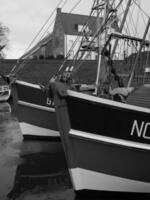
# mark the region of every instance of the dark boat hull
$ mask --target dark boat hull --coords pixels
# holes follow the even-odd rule
[[[16,81],[12,86],[14,103],[17,116],[23,136],[24,140],[25,138],[32,139],[45,139],[56,140],[60,140],[60,137],[58,129],[56,120],[56,116],[54,107],[49,100],[47,96],[42,90],[39,85],[32,84],[21,81]]]
[[[82,94],[81,93],[68,90],[63,92],[60,84],[55,83],[53,90],[57,116],[61,137],[68,162],[68,166],[75,192],[88,191],[97,191],[115,193],[146,194],[150,193],[150,177],[149,173],[150,165],[150,143],[149,139],[150,133],[150,109],[129,105],[88,95]]]

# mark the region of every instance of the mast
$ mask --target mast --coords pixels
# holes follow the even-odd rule
[[[148,21],[145,31],[143,37],[140,47],[138,54],[137,54],[135,62],[132,69],[130,77],[128,83],[127,87],[130,87],[132,82],[136,67],[137,66],[140,55],[141,52],[144,44],[145,44],[145,40],[149,29],[150,23],[150,19],[149,17]]]
[[[130,5],[131,7],[132,0],[129,0],[126,7],[125,13],[122,20],[120,27],[118,32],[121,33],[123,29],[124,25],[126,21],[127,16],[129,11]],[[116,39],[114,46],[112,51],[111,58],[113,58],[115,52],[118,44],[118,39]]]
[[[99,86],[101,77],[102,77],[102,73],[101,72],[103,71],[102,67],[104,67],[102,62],[103,62],[103,56],[101,54],[100,41],[101,37],[99,34],[97,38],[98,50],[98,60],[97,73],[96,82],[95,95],[99,94],[98,93]],[[101,27],[105,24],[107,15],[108,13],[108,6],[109,0],[105,0],[105,2],[100,5],[103,5],[104,3],[104,15],[103,20],[101,26],[100,23],[100,9],[99,11],[100,0],[97,0],[97,7],[96,5],[97,9],[97,30],[99,30],[100,25]],[[106,40],[106,36],[105,34],[105,38]]]

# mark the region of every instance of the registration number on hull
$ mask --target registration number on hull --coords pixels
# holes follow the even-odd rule
[[[142,121],[140,124],[137,120],[134,120],[131,131],[130,135],[132,136],[135,135],[140,138],[149,139],[150,139],[150,122],[146,122]]]

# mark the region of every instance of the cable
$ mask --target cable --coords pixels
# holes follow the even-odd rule
[[[81,0],[79,0],[73,7],[69,12],[69,13],[73,13],[71,12],[80,4]]]
[[[150,18],[150,17],[142,8],[139,4],[137,4],[136,0],[133,0],[134,2],[145,15],[149,18]]]
[[[27,52],[33,43],[39,35],[45,26],[51,18],[55,12],[57,8],[62,2],[64,0],[60,0],[56,7],[52,12],[45,22],[36,35],[31,42],[28,47],[28,48],[24,51]]]
[[[53,20],[45,31],[41,37],[39,41],[41,41],[44,37],[48,31],[55,21],[55,17]],[[68,0],[65,0],[64,4],[62,5],[61,9],[63,9],[63,8],[66,4]]]
[[[15,73],[15,74],[19,72],[22,67],[22,65],[20,68],[20,62],[23,66],[23,63],[25,66],[25,62],[28,62],[26,60],[22,61],[21,61],[23,57],[27,51],[31,46],[36,39],[39,35],[45,26],[51,18],[56,10],[63,1],[64,0],[60,0],[57,5],[56,7],[50,15],[46,21],[36,35],[29,45],[27,49],[26,49],[24,54],[18,59],[16,64],[12,69],[9,74],[10,74],[10,75]],[[66,0],[64,4],[63,5],[68,1]],[[18,67],[17,71],[16,69],[17,67]],[[14,71],[16,70],[16,72]]]

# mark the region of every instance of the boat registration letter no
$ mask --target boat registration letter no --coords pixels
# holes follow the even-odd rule
[[[130,133],[131,136],[136,135],[140,138],[142,137],[142,138],[146,139],[150,139],[150,122],[145,122],[143,121],[140,123],[139,124],[137,120],[134,120],[131,131],[131,135]]]

